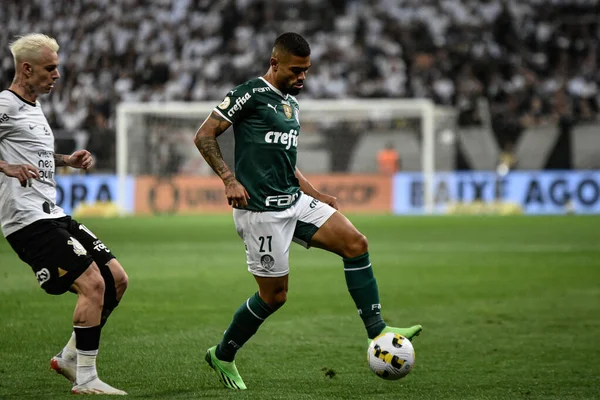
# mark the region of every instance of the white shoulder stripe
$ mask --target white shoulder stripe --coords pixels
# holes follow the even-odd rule
[[[213,111],[220,115],[223,118],[230,123],[232,123],[232,121],[221,112],[218,108],[214,108]]]

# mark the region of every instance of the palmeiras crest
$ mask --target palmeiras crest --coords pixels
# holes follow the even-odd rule
[[[274,265],[275,260],[274,259],[271,255],[267,254],[261,257],[261,265],[267,270],[272,270]]]

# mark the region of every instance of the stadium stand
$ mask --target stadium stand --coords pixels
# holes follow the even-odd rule
[[[489,102],[495,135],[503,147],[511,147],[522,128],[547,124],[566,125],[598,119],[600,74],[598,44],[600,33],[598,1],[490,0],[330,0],[278,1],[277,8],[265,0],[73,0],[68,3],[46,0],[4,0],[0,12],[0,43],[1,87],[8,87],[14,72],[8,45],[16,34],[39,31],[56,37],[61,45],[62,77],[52,96],[44,101],[44,108],[59,141],[66,147],[86,145],[91,131],[102,133],[109,140],[114,133],[115,105],[121,101],[219,100],[233,85],[264,72],[273,39],[284,30],[301,32],[311,42],[313,66],[303,98],[380,98],[384,97],[433,98],[437,104],[457,106],[460,126],[479,125],[478,99],[485,98]],[[101,163],[109,171],[115,163],[112,144],[103,153]],[[94,140],[89,144],[102,146],[103,140]]]

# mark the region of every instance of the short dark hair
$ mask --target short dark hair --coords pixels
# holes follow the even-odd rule
[[[274,49],[287,52],[293,55],[300,57],[308,57],[311,51],[308,43],[302,36],[296,33],[291,32],[287,32],[280,35],[275,41],[274,45]]]

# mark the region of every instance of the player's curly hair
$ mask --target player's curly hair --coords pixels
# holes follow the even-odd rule
[[[311,52],[310,47],[307,41],[300,35],[296,33],[291,32],[287,32],[280,35],[275,41],[274,45],[274,49],[287,52],[293,55],[300,57],[305,57],[309,56]]]

